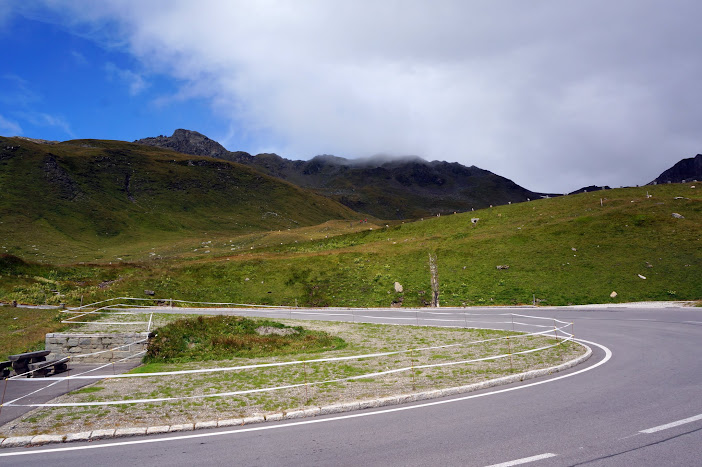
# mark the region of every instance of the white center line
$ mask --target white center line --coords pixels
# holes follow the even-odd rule
[[[514,460],[502,463],[496,464],[491,465],[486,467],[506,467],[524,464],[541,460],[549,458],[556,457],[557,455],[553,453],[545,453],[538,455]]]
[[[702,414],[700,414],[695,416],[673,422],[663,425],[658,426],[644,430],[641,430],[640,433],[644,433],[648,434],[653,433],[675,427],[677,426],[694,422],[698,420],[702,420]]]

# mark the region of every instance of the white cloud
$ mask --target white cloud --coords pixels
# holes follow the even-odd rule
[[[40,95],[30,88],[29,84],[26,80],[19,76],[11,73],[0,74],[0,102],[11,108],[23,108],[39,102],[42,99]]]
[[[70,125],[66,119],[60,116],[52,115],[44,113],[38,113],[36,116],[39,121],[35,124],[55,127],[59,128],[70,137],[74,138],[76,137],[70,126]]]
[[[89,63],[87,59],[83,54],[78,51],[74,50],[70,50],[70,54],[75,63],[82,66],[88,65]]]
[[[44,112],[28,111],[19,111],[15,113],[24,120],[32,125],[40,127],[54,127],[58,128],[71,138],[76,138],[75,132],[74,134],[69,123],[63,116],[49,114]]]
[[[166,73],[183,83],[180,98],[196,96],[209,99],[219,114],[229,121],[230,134],[269,135],[269,139],[244,151],[275,150],[288,157],[307,157],[322,153],[361,157],[376,153],[409,154],[476,165],[504,175],[529,188],[544,191],[569,191],[587,184],[643,184],[680,159],[701,151],[702,137],[697,127],[702,120],[701,53],[697,20],[702,13],[699,2],[688,0],[637,0],[566,2],[555,0],[482,2],[461,0],[436,2],[361,0],[332,2],[319,0],[219,1],[93,1],[58,2],[67,22],[90,32],[102,42],[122,43],[148,70]],[[113,72],[136,93],[145,85],[138,74],[116,68]]]
[[[129,94],[132,96],[136,96],[149,86],[148,84],[141,74],[128,70],[119,68],[114,64],[108,61],[104,68],[108,75],[111,79],[115,78],[127,85],[129,89]]]
[[[17,123],[13,121],[7,119],[0,114],[0,130],[8,136],[12,136],[21,135],[23,132],[21,126]]]

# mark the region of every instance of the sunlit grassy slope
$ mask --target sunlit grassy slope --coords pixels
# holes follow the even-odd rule
[[[178,248],[154,238],[149,249],[157,259],[130,262],[113,260],[113,265],[71,266],[52,266],[29,264],[7,257],[0,261],[0,299],[73,302],[124,295],[144,297],[144,290],[154,290],[157,298],[291,305],[389,306],[393,302],[408,306],[427,305],[430,295],[428,253],[437,254],[441,305],[515,304],[536,303],[554,305],[653,300],[693,300],[702,298],[702,185],[692,189],[690,183],[610,190],[529,202],[393,225],[338,221],[298,230],[272,230],[244,235],[209,233],[196,240],[192,235],[181,241]],[[395,292],[394,282],[402,284],[403,292]],[[480,218],[474,226],[470,218]]]
[[[0,137],[0,252],[40,261],[68,262],[140,258],[153,247],[216,233],[230,235],[314,225],[333,219],[353,219],[361,216],[336,202],[238,164],[205,157],[189,156],[162,149],[116,141],[80,140],[51,145],[36,143],[21,139]]]

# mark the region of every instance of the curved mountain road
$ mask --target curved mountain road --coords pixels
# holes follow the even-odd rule
[[[0,450],[1,465],[140,465],[442,465],[604,465],[609,466],[652,465],[701,465],[702,453],[702,308],[640,308],[633,305],[626,307],[585,307],[518,309],[491,308],[467,310],[486,316],[509,312],[548,317],[574,322],[575,336],[600,345],[591,345],[594,357],[578,367],[551,376],[474,393],[399,406],[292,421],[96,442]],[[463,310],[442,309],[398,314],[397,310],[356,310],[353,319],[412,324],[455,325]],[[265,314],[320,319],[317,313],[332,313],[324,319],[348,319],[348,311],[336,310],[269,311]]]

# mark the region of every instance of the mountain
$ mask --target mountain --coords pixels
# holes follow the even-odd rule
[[[187,154],[214,157],[225,159],[234,160],[228,156],[229,152],[220,144],[197,132],[179,129],[175,131],[171,137],[161,135],[157,137],[151,137],[136,141],[136,143],[171,149],[175,151]]]
[[[78,140],[52,144],[39,143],[25,139],[0,137],[0,245],[4,252],[33,245],[70,244],[76,249],[94,249],[104,243],[129,245],[157,237],[175,239],[210,232],[243,233],[284,229],[318,224],[333,219],[358,219],[359,215],[341,204],[243,165],[215,158],[187,155],[169,150],[118,141]]]
[[[308,161],[289,160],[274,154],[260,154],[253,156],[245,152],[230,152],[218,143],[195,131],[177,129],[171,137],[162,136],[142,139],[134,143],[173,149],[187,154],[206,155],[245,164],[267,174],[313,190],[320,194],[338,201],[356,211],[384,219],[404,219],[467,211],[493,205],[499,205],[536,199],[544,195],[530,191],[505,178],[474,166],[468,167],[455,163],[437,161],[429,162],[417,157],[395,158],[382,157],[353,160],[327,155],[318,156]]]
[[[694,180],[702,180],[702,154],[698,154],[694,157],[683,159],[670,168],[666,170],[653,181],[648,184],[676,183],[682,183]]]
[[[568,193],[570,195],[592,192],[594,191],[609,190],[612,188],[608,186],[600,186],[592,185],[590,186],[584,187],[578,190]]]

